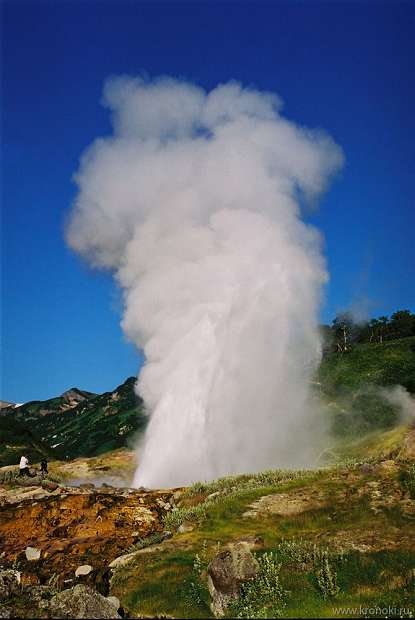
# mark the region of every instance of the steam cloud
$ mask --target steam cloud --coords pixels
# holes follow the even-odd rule
[[[120,77],[106,82],[103,101],[112,112],[114,135],[96,140],[83,156],[76,179],[79,189],[67,231],[69,246],[88,258],[93,265],[111,269],[124,294],[125,310],[122,325],[127,335],[145,352],[146,361],[137,386],[151,415],[134,484],[151,487],[172,486],[238,472],[255,471],[269,467],[306,465],[311,457],[309,379],[321,353],[316,327],[321,288],[327,277],[319,232],[300,220],[299,198],[313,200],[325,190],[330,176],[340,168],[343,158],[340,148],[323,132],[301,128],[281,116],[281,100],[274,94],[243,88],[236,81],[220,85],[209,93],[190,83],[168,78],[147,81],[140,78]]]
[[[407,390],[407,389],[400,385],[396,385],[391,387],[385,387],[380,389],[380,394],[388,403],[397,408],[400,413],[401,422],[405,423],[409,423],[415,420],[415,399]]]

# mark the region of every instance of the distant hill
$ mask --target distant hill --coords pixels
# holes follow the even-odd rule
[[[58,459],[96,456],[115,449],[133,444],[136,435],[144,431],[147,420],[142,399],[134,393],[135,378],[131,377],[113,391],[98,395],[74,387],[57,397],[44,401],[31,401],[19,407],[7,407],[0,409],[0,465],[16,464],[22,452],[33,462],[43,455]],[[337,437],[347,437],[360,436],[373,431],[393,428],[399,421],[399,411],[397,407],[386,401],[382,389],[399,385],[415,395],[415,336],[392,341],[355,344],[346,352],[332,352],[325,355],[321,363],[314,384],[326,406],[333,434]]]
[[[31,401],[17,408],[4,408],[0,410],[0,432],[2,439],[0,446],[0,465],[15,464],[23,452],[27,452],[28,458],[33,462],[43,455],[58,459],[73,458],[80,456],[94,456],[126,445],[136,433],[145,430],[146,418],[142,399],[134,393],[135,378],[131,377],[113,391],[98,395],[74,388],[55,398],[44,401]]]
[[[13,403],[6,401],[0,400],[0,410],[4,408],[13,408],[17,406],[15,403]]]

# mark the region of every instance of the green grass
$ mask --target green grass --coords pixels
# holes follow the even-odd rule
[[[212,617],[206,587],[206,574],[195,572],[194,563],[197,555],[204,557],[205,565],[226,543],[250,536],[263,538],[263,547],[257,554],[274,553],[276,564],[281,564],[278,576],[282,589],[288,592],[281,609],[282,617],[332,617],[334,607],[352,607],[382,605],[415,606],[415,593],[405,582],[405,576],[411,568],[415,568],[415,546],[407,548],[398,541],[413,540],[414,521],[403,515],[397,504],[374,513],[368,496],[360,493],[370,481],[383,480],[386,485],[398,481],[405,486],[412,481],[412,470],[405,465],[405,474],[362,474],[357,467],[323,469],[316,472],[293,472],[292,478],[280,472],[266,472],[260,485],[260,476],[231,477],[210,483],[196,483],[182,495],[183,511],[190,510],[195,505],[204,505],[204,519],[195,519],[195,529],[176,536],[162,545],[162,550],[137,556],[132,564],[115,573],[111,590],[126,606],[131,615],[169,614],[175,617],[194,618]],[[242,518],[242,514],[257,500],[265,495],[280,493],[296,495],[300,491],[311,496],[323,493],[327,500],[323,507],[311,509],[295,515],[266,514],[256,518]],[[367,541],[373,546],[389,539],[391,532],[396,534],[389,548],[364,552],[353,550],[349,544],[355,540]],[[241,613],[261,614],[248,593],[245,601],[248,612]],[[216,493],[220,488],[221,494],[206,500],[209,493]],[[258,587],[257,592],[266,597],[266,588]]]
[[[356,345],[352,351],[343,354],[335,353],[326,356],[321,363],[318,373],[318,379],[321,383],[323,392],[329,396],[338,396],[355,392],[360,388],[371,384],[381,386],[386,386],[398,384],[406,388],[411,392],[415,392],[415,337],[410,337],[399,340],[391,341],[380,344],[364,344]]]
[[[339,437],[354,437],[372,432],[378,429],[390,429],[399,424],[401,413],[398,407],[389,403],[380,389],[400,385],[410,392],[415,393],[415,336],[399,340],[386,342],[382,344],[357,344],[351,351],[344,353],[331,353],[322,360],[316,378],[322,399],[326,406],[333,434]]]

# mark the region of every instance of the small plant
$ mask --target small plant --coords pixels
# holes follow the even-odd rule
[[[329,555],[327,551],[323,551],[319,557],[319,561],[321,562],[320,567],[316,572],[316,578],[318,587],[324,599],[336,597],[340,590],[337,584],[337,575],[335,570],[330,563],[329,559]]]
[[[301,539],[299,540],[284,540],[279,543],[276,549],[276,553],[280,562],[284,564],[287,563],[292,563],[301,565],[313,562],[316,546],[310,543]]]
[[[207,502],[190,507],[182,508],[175,508],[164,516],[164,524],[167,530],[171,530],[178,529],[183,522],[188,521],[201,523],[207,519]]]
[[[232,476],[221,478],[211,482],[196,482],[186,491],[183,497],[191,497],[202,494],[209,495],[218,492],[224,497],[230,494],[236,494],[234,492],[254,490],[259,488],[276,486],[290,481],[305,478],[316,475],[316,471],[306,470],[269,470],[255,474]]]
[[[205,581],[205,574],[208,564],[208,559],[207,544],[204,540],[200,554],[196,554],[194,559],[192,572],[189,580],[186,585],[185,598],[187,605],[190,606],[199,605],[197,606],[205,605],[209,596]]]
[[[256,578],[248,582],[244,583],[241,587],[240,597],[228,608],[228,617],[239,618],[275,618],[281,616],[286,604],[288,592],[283,589],[279,577],[281,566],[277,559],[277,555],[272,552],[267,552],[258,558],[259,568],[259,572]]]
[[[279,561],[283,564],[289,563],[298,565],[302,570],[308,570],[312,571],[313,580],[317,588],[324,598],[336,597],[340,590],[337,584],[337,574],[335,568],[336,564],[346,561],[342,551],[331,551],[327,548],[320,547],[308,541],[301,540],[293,540],[283,541],[277,546],[276,555]]]

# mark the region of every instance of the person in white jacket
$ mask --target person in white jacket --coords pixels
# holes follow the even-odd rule
[[[29,462],[26,456],[21,456],[19,467],[19,476],[29,475]]]

